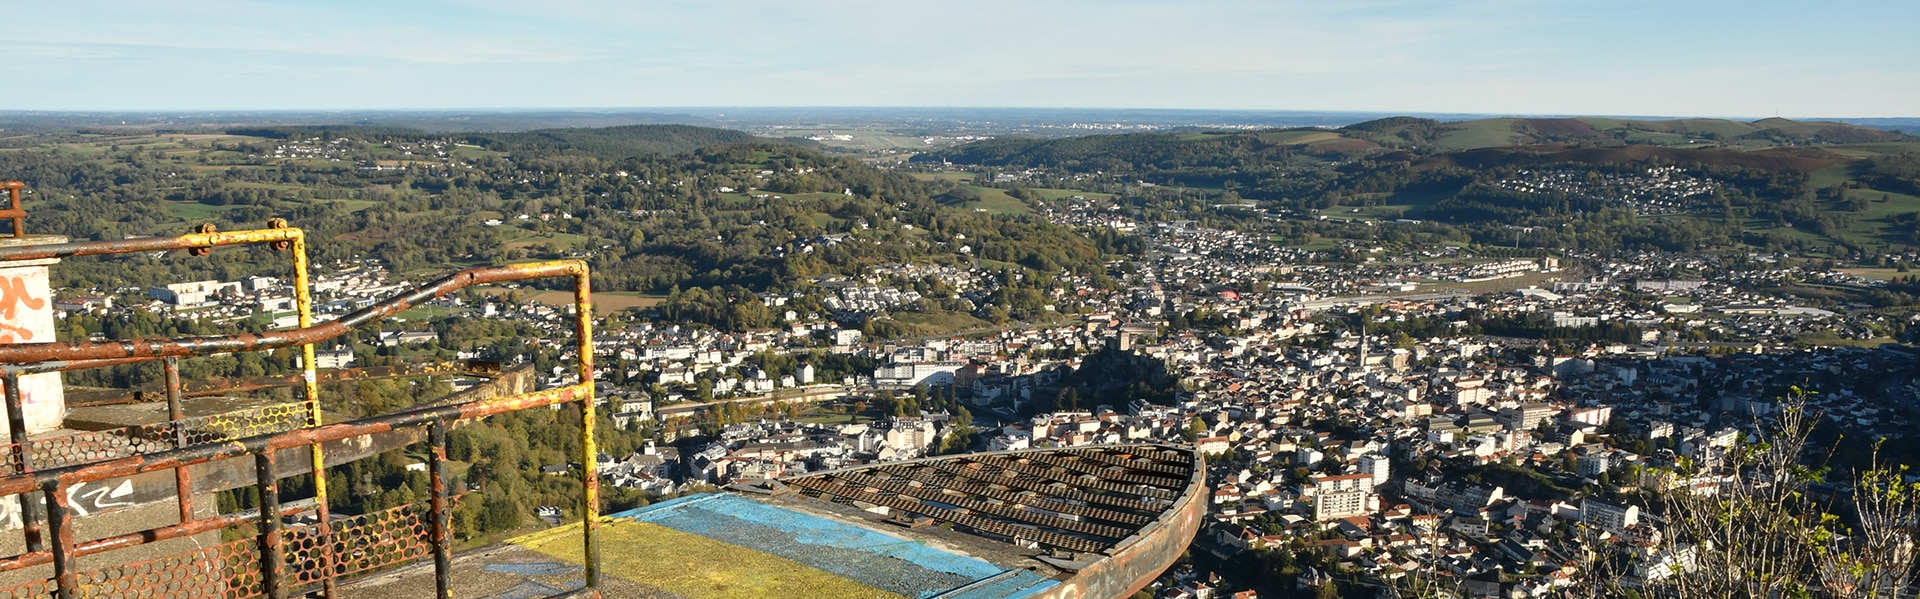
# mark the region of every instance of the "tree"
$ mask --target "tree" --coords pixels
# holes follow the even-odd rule
[[[1207,432],[1206,425],[1197,417],[1191,420],[1186,428],[1182,433],[1183,439],[1190,443],[1197,441],[1201,434]]]
[[[1074,386],[1067,386],[1058,393],[1055,399],[1054,406],[1055,410],[1066,411],[1078,410],[1080,405],[1080,394],[1078,388]]]
[[[1329,579],[1318,588],[1315,594],[1316,599],[1338,599],[1341,597],[1338,585],[1335,581]]]
[[[501,495],[487,498],[483,506],[483,511],[480,517],[480,526],[482,530],[493,532],[510,530],[520,525],[522,516],[519,506],[512,498]]]
[[[1823,463],[1808,464],[1804,449],[1821,417],[1808,409],[1809,392],[1794,388],[1783,400],[1772,425],[1733,449],[1721,465],[1683,463],[1679,468],[1649,473],[1648,478],[1659,481],[1655,504],[1664,525],[1655,544],[1628,552],[1632,566],[1645,574],[1648,595],[1680,599],[1806,597],[1910,597],[1916,562],[1912,525],[1920,515],[1920,484],[1904,482],[1905,467],[1882,467],[1877,460],[1849,477],[1855,491],[1850,497],[1826,499],[1810,490],[1826,480],[1829,470]],[[1603,567],[1583,583],[1606,595],[1622,594],[1617,582],[1627,572],[1609,572]],[[1719,482],[1715,493],[1691,492],[1698,481]]]

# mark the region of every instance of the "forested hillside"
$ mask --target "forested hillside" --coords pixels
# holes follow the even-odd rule
[[[459,143],[479,146],[493,151],[531,155],[575,154],[610,160],[615,160],[650,154],[679,154],[707,146],[754,142],[758,138],[736,130],[680,125],[635,125],[600,128],[576,128],[546,129],[517,132],[432,134],[421,130],[397,127],[348,125],[318,125],[233,128],[228,130],[229,134],[283,140],[318,138],[322,140],[345,139],[400,141],[422,141],[446,139]]]
[[[1102,252],[1091,240],[1029,214],[995,214],[942,205],[933,199],[959,185],[949,181],[926,181],[798,147],[753,140],[740,132],[680,126],[637,126],[438,138],[406,130],[350,127],[325,129],[284,128],[245,130],[252,135],[130,137],[113,143],[53,144],[0,151],[0,171],[28,183],[29,230],[91,240],[185,233],[196,222],[215,222],[223,229],[260,227],[269,217],[284,217],[309,231],[316,262],[376,255],[401,274],[427,275],[466,266],[579,256],[591,261],[597,290],[666,293],[704,288],[708,293],[687,295],[718,306],[689,314],[733,314],[712,323],[732,327],[764,327],[775,323],[763,310],[741,314],[725,308],[753,292],[795,290],[820,275],[862,274],[875,264],[907,262],[972,266],[974,260],[1044,272],[1100,270]],[[272,263],[258,250],[233,249],[203,260],[160,260],[144,256],[73,260],[56,272],[58,287],[110,289],[208,277],[230,279]],[[643,148],[698,147],[671,153]]]
[[[1836,123],[1804,123],[1771,118],[1749,123],[1708,119],[1641,121],[1610,119],[1495,119],[1455,122],[1396,116],[1341,128],[1117,135],[1045,140],[1011,138],[982,141],[916,156],[917,164],[952,164],[1042,187],[1070,187],[1137,197],[1186,198],[1135,202],[1141,205],[1188,206],[1186,217],[1233,218],[1207,208],[1253,201],[1273,216],[1338,218],[1334,223],[1289,225],[1319,235],[1353,222],[1365,224],[1400,220],[1398,227],[1365,234],[1388,238],[1418,235],[1513,247],[1706,249],[1739,246],[1829,254],[1882,254],[1920,241],[1919,141],[1903,134]]]

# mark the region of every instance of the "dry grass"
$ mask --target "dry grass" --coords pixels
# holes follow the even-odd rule
[[[755,599],[769,597],[797,597],[828,599],[868,599],[901,597],[787,559],[649,523],[615,519],[600,528],[604,572],[692,599]],[[543,531],[510,542],[574,563],[581,563],[582,552],[578,524]]]
[[[600,316],[605,316],[632,308],[640,308],[653,306],[663,302],[664,298],[644,296],[619,292],[597,292],[592,295],[595,313]],[[533,296],[532,301],[558,307],[572,305],[574,300],[573,293],[569,291],[546,291]]]

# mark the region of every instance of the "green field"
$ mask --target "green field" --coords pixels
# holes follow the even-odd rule
[[[605,316],[629,309],[654,306],[665,301],[666,297],[643,294],[636,292],[608,291],[597,291],[592,293],[595,314]],[[553,306],[571,306],[574,301],[573,293],[568,291],[548,291],[532,296],[533,301]]]
[[[1265,132],[1258,135],[1259,139],[1271,143],[1279,143],[1293,145],[1304,145],[1322,141],[1341,139],[1340,133],[1328,131],[1293,130],[1294,131],[1285,131]]]
[[[979,194],[980,200],[961,203],[960,207],[970,209],[979,209],[996,214],[1024,214],[1033,212],[1032,208],[1022,201],[1009,195],[1003,190],[995,188],[971,186],[971,189]]]
[[[1088,192],[1070,189],[1034,188],[1029,189],[1039,195],[1045,200],[1061,200],[1070,198],[1074,196],[1080,196],[1089,199],[1111,199],[1112,194]]]
[[[970,181],[974,179],[974,174],[963,172],[938,172],[932,173],[916,172],[910,174],[913,178],[924,181],[941,180],[964,181]]]
[[[1894,268],[1850,268],[1846,269],[1841,269],[1841,272],[1863,277],[1881,280],[1889,280],[1898,277],[1912,276],[1916,273],[1910,272],[1901,272]]]
[[[1640,144],[1676,146],[1684,146],[1694,142],[1696,138],[1686,135],[1674,133],[1641,131],[1635,130],[1626,133],[1625,138],[1628,143]]]
[[[941,312],[932,313],[899,312],[892,314],[891,318],[904,325],[916,335],[939,335],[962,331],[991,328],[993,324],[964,313]]]
[[[1486,119],[1450,125],[1447,132],[1439,136],[1434,145],[1444,149],[1468,149],[1514,145],[1522,136],[1514,131],[1514,124],[1518,119]]]
[[[166,209],[167,213],[181,220],[194,223],[216,221],[223,221],[225,213],[231,210],[232,206],[215,206],[203,204],[196,202],[172,202],[167,204]]]
[[[396,317],[405,321],[420,322],[449,317],[456,313],[460,309],[443,306],[423,305],[400,312]]]
[[[529,233],[507,241],[502,247],[513,249],[524,249],[534,246],[543,244],[552,246],[556,251],[562,251],[566,249],[575,249],[583,247],[588,243],[589,238],[583,235],[567,233]]]
[[[1355,216],[1390,219],[1399,218],[1418,217],[1418,212],[1445,198],[1446,193],[1402,191],[1390,194],[1383,193],[1357,194],[1345,204],[1325,212],[1329,216]],[[1358,214],[1350,212],[1355,208],[1359,208]],[[1355,207],[1356,203],[1365,205]]]
[[[451,157],[467,160],[471,160],[490,157],[501,157],[506,155],[505,153],[488,150],[474,146],[462,145],[458,145],[453,151],[449,153]]]

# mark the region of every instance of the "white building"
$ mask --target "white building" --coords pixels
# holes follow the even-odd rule
[[[1361,473],[1370,475],[1372,479],[1371,486],[1376,488],[1388,482],[1390,473],[1390,466],[1388,457],[1377,455],[1366,455],[1359,458],[1358,465]]]
[[[940,362],[920,362],[887,364],[876,368],[874,375],[874,384],[881,386],[896,386],[911,387],[924,383],[934,385],[954,383],[954,374],[966,365],[962,361],[942,361]]]
[[[315,368],[332,369],[340,369],[353,367],[354,357],[352,349],[341,348],[337,349],[315,351]]]
[[[1595,500],[1589,497],[1582,500],[1581,507],[1581,519],[1583,523],[1591,524],[1614,534],[1624,534],[1628,528],[1639,524],[1639,509],[1631,505],[1623,507]]]
[[[1367,501],[1373,479],[1371,474],[1318,476],[1314,478],[1314,513],[1316,522],[1338,519],[1365,514],[1367,510]]]
[[[170,284],[148,289],[149,296],[177,306],[188,306],[206,303],[214,296],[226,292],[238,292],[239,283],[224,283],[217,281],[200,281]]]

